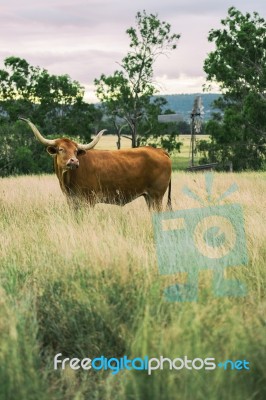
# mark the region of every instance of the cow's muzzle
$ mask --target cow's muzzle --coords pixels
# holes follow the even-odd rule
[[[75,158],[70,158],[72,159],[69,159],[66,165],[67,168],[72,170],[73,169],[77,169],[79,166],[79,160]]]

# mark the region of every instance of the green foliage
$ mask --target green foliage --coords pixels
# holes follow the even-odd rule
[[[138,12],[136,16],[136,27],[131,27],[126,31],[130,40],[130,50],[122,60],[120,71],[115,71],[113,75],[109,76],[102,74],[99,79],[95,79],[96,93],[100,101],[104,102],[104,106],[107,114],[113,119],[119,133],[119,127],[117,123],[118,118],[123,122],[119,125],[126,123],[130,129],[132,140],[132,147],[136,147],[140,142],[138,137],[141,131],[140,127],[143,117],[147,119],[148,111],[150,108],[150,98],[156,91],[153,81],[153,66],[158,56],[165,54],[174,49],[180,36],[176,34],[172,34],[170,24],[159,20],[157,15],[151,14],[148,16],[144,10],[142,13]]]
[[[72,81],[68,75],[55,76],[49,74],[47,70],[29,65],[26,60],[15,57],[9,57],[4,60],[5,70],[0,70],[0,104],[3,110],[7,112],[10,121],[14,121],[18,118],[18,113],[31,117],[36,123],[42,122],[44,117],[52,111],[56,109],[56,115],[57,117],[68,112],[69,106],[76,104],[78,100],[82,99],[84,94],[84,88],[76,81]]]
[[[228,11],[228,17],[221,21],[222,29],[211,30],[209,34],[208,40],[215,43],[216,47],[215,51],[211,52],[205,62],[204,69],[207,74],[207,79],[210,81],[214,80],[219,83],[221,88],[228,94],[229,93],[236,99],[251,92],[259,93],[261,97],[265,99],[266,75],[265,71],[266,67],[266,23],[264,19],[260,17],[258,13],[254,12],[252,17],[248,12],[246,16],[232,6]]]
[[[88,104],[83,101],[84,89],[77,81],[72,81],[68,75],[50,75],[47,70],[31,66],[26,60],[15,57],[5,58],[5,69],[0,71],[0,176],[15,174],[41,173],[52,172],[52,163],[43,151],[42,147],[21,123],[17,122],[19,116],[27,117],[40,127],[45,135],[53,134],[57,137],[66,135],[81,140],[90,141],[92,133],[96,132],[102,117],[102,112],[93,105]]]
[[[158,19],[158,16],[153,14],[147,15],[145,9],[142,13],[138,12],[136,16],[136,28],[132,27],[126,31],[130,39],[130,51],[123,59],[121,65],[133,87],[133,92],[138,95],[139,93],[143,96],[150,96],[154,93],[155,89],[152,83],[153,71],[153,64],[155,63],[156,57],[169,51],[175,49],[180,35],[175,34],[171,34],[171,25]]]
[[[178,129],[176,123],[162,123],[158,122],[158,115],[163,114],[162,108],[168,103],[163,97],[156,97],[147,105],[146,113],[140,122],[140,129],[142,133],[141,139],[140,141],[141,145],[148,145],[154,147],[160,147],[166,149],[169,153],[180,152],[180,150],[182,143],[178,141],[178,134],[181,133]],[[164,113],[173,113],[173,111],[168,109]]]
[[[50,159],[43,150],[43,146],[37,141],[33,135],[30,135],[26,125],[19,121],[13,124],[3,123],[0,126],[0,176],[40,173],[51,173],[53,170],[53,166]]]
[[[151,136],[145,141],[145,145],[148,145],[157,148],[157,147],[166,149],[170,154],[176,152],[180,152],[180,149],[182,145],[182,142],[179,142],[177,138],[176,134],[172,133],[173,134],[165,134],[161,133],[161,135],[156,137],[157,136]]]
[[[47,103],[52,102],[58,104],[73,104],[77,98],[82,98],[84,93],[84,88],[76,81],[72,81],[68,75],[64,75],[58,76],[49,74],[47,70],[32,66],[24,59],[12,56],[5,59],[4,64],[6,68],[5,70],[0,70],[0,95],[2,100],[13,99],[15,98],[28,100],[34,103]]]
[[[10,57],[5,59],[5,69],[0,71],[0,110],[7,121],[14,122],[21,116],[29,118],[37,124],[42,125],[44,133],[68,133],[70,129],[74,126],[76,132],[82,131],[86,131],[85,135],[93,132],[91,124],[99,120],[99,110],[95,110],[94,106],[88,104],[83,101],[84,89],[77,81],[73,81],[68,75],[50,75],[47,70],[29,65],[26,60],[15,57]],[[47,124],[49,130],[45,129]]]
[[[217,113],[213,121],[207,123],[206,133],[211,135],[212,139],[207,150],[205,144],[205,157],[209,151],[209,159],[225,164],[229,161],[233,162],[234,169],[238,170],[249,169],[262,169],[265,163],[266,144],[266,21],[256,13],[244,15],[233,7],[228,10],[228,17],[221,21],[223,28],[219,30],[212,30],[209,35],[209,41],[214,42],[216,46],[215,51],[211,52],[205,61],[204,69],[210,82],[214,81],[218,82],[224,94],[215,104],[222,110],[222,118],[217,119]]]

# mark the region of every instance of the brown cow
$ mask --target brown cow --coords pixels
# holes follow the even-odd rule
[[[33,123],[26,119],[19,118],[28,123],[37,139],[46,146],[46,149],[50,155],[54,157],[54,165],[56,174],[59,180],[60,186],[70,202],[84,200],[92,206],[99,202],[113,204],[123,205],[143,195],[149,208],[152,208],[158,211],[162,209],[162,202],[163,198],[168,186],[168,207],[171,208],[171,161],[167,152],[162,149],[156,149],[152,147],[143,147],[130,149],[116,150],[91,150],[98,142],[104,131],[99,132],[97,136],[88,144],[79,144],[66,138],[51,140],[44,138]]]

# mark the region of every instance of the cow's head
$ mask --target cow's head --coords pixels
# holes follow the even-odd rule
[[[59,168],[63,170],[69,170],[75,169],[79,167],[79,163],[78,156],[85,154],[87,150],[91,149],[97,144],[105,130],[100,131],[90,144],[79,144],[73,141],[66,138],[50,140],[43,137],[35,125],[28,120],[23,118],[19,118],[28,123],[32,130],[35,136],[42,144],[46,146],[46,150],[51,156],[56,157],[56,163]]]
[[[78,156],[86,153],[85,150],[79,148],[77,143],[68,139],[65,138],[61,139],[57,139],[54,145],[49,145],[46,149],[51,156],[56,157],[56,162],[59,168],[64,170],[69,169],[75,169],[79,167],[79,163]]]

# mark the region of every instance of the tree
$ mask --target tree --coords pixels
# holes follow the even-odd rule
[[[167,100],[165,98],[156,96],[155,98],[151,99],[145,110],[145,114],[140,123],[139,127],[142,133],[141,140],[141,145],[147,145],[155,147],[161,147],[167,149],[170,154],[176,151],[180,152],[180,150],[182,143],[178,141],[178,136],[179,132],[176,123],[162,123],[158,121],[158,115],[165,114],[172,114],[175,112],[168,109],[163,113],[163,107],[167,104]]]
[[[44,151],[40,144],[32,134],[30,136],[26,125],[20,121],[17,121],[13,123],[8,123],[3,121],[0,126],[0,176],[16,175],[21,174],[46,173],[51,173],[53,169],[51,161]]]
[[[138,12],[136,16],[136,27],[131,27],[126,31],[130,40],[130,50],[120,64],[121,70],[115,71],[113,75],[109,76],[102,74],[99,79],[95,79],[96,93],[100,101],[104,102],[107,111],[116,121],[120,119],[123,123],[119,128],[126,123],[130,130],[132,141],[132,147],[137,147],[140,141],[138,128],[144,115],[147,117],[147,111],[145,112],[149,106],[150,98],[156,91],[153,81],[153,66],[158,57],[163,54],[168,54],[169,51],[175,49],[180,35],[171,33],[171,26],[164,21],[160,21],[157,15],[151,14],[148,16],[144,10],[143,13]]]
[[[67,135],[78,141],[84,140],[88,143],[91,139],[91,134],[95,132],[99,125],[103,114],[96,106],[83,102],[84,89],[77,81],[73,81],[67,74],[58,76],[49,74],[47,70],[31,66],[26,60],[15,57],[5,58],[5,69],[0,71],[0,176],[6,176],[11,174],[52,172],[52,164],[40,147],[34,136],[29,136],[28,130],[17,120],[20,115],[31,119],[34,123],[40,127],[45,134]]]
[[[223,28],[216,30],[211,30],[208,39],[216,44],[216,49],[209,54],[204,64],[204,69],[207,74],[207,80],[211,82],[216,81],[220,86],[223,96],[214,104],[221,109],[223,115],[219,120],[216,115],[215,119],[207,124],[205,132],[211,134],[212,142],[207,146],[213,162],[218,161],[225,163],[233,160],[234,169],[240,170],[249,168],[256,169],[262,168],[265,161],[266,149],[266,30],[266,22],[255,11],[252,15],[248,13],[243,14],[232,6],[228,11],[228,17],[221,21]],[[206,152],[206,144],[204,144]]]
[[[24,115],[33,120],[37,124],[43,127],[44,133],[69,133],[69,127],[73,127],[75,131],[71,134],[77,135],[79,132],[90,139],[90,135],[94,130],[92,126],[92,122],[98,122],[101,113],[92,105],[87,104],[83,101],[84,93],[84,89],[77,81],[73,80],[67,75],[50,75],[46,69],[32,66],[25,60],[17,57],[9,57],[4,60],[5,69],[0,71],[0,105],[11,123],[16,121],[19,115]]]

